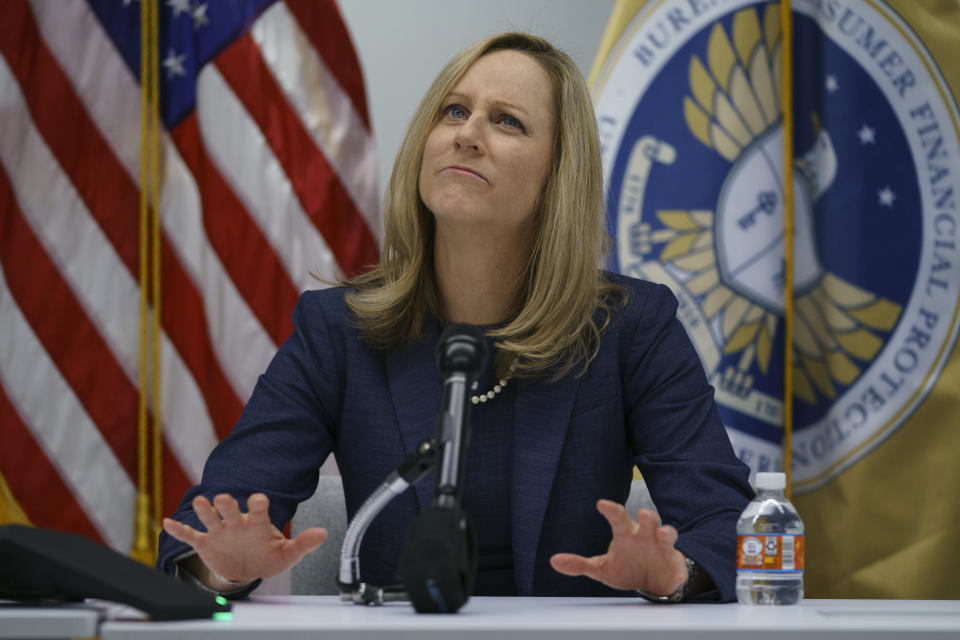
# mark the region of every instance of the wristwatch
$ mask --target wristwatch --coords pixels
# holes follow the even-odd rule
[[[684,556],[688,572],[688,577],[686,581],[680,584],[676,590],[671,594],[667,595],[656,594],[645,590],[636,590],[640,596],[652,602],[663,603],[678,603],[685,599],[687,589],[697,572],[697,566],[695,562],[688,557]]]

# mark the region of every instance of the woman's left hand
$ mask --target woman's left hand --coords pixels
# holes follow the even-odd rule
[[[584,575],[619,590],[642,590],[663,595],[673,594],[689,577],[684,555],[674,547],[678,534],[671,525],[660,526],[657,514],[649,509],[639,509],[636,522],[630,518],[623,505],[607,500],[598,500],[597,509],[607,520],[611,527],[613,538],[606,554],[589,557],[566,553],[554,554],[550,561],[553,568],[564,575],[575,576]]]

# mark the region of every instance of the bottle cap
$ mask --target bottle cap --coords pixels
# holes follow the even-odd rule
[[[783,490],[786,486],[786,475],[782,472],[756,472],[755,484],[756,489],[775,490]]]

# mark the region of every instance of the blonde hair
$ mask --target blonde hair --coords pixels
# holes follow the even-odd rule
[[[511,32],[493,36],[472,44],[453,58],[439,74],[417,108],[397,155],[384,202],[385,241],[380,263],[372,270],[345,283],[354,289],[345,300],[355,316],[355,323],[375,347],[387,349],[418,339],[428,314],[443,318],[443,305],[437,290],[433,259],[434,219],[420,197],[418,183],[425,140],[439,117],[443,102],[472,64],[485,54],[504,49],[522,52],[538,62],[552,82],[556,124],[552,163],[535,212],[537,229],[516,302],[517,313],[505,326],[488,332],[499,351],[495,367],[501,376],[516,357],[517,375],[562,377],[580,363],[583,372],[596,354],[600,335],[609,320],[612,297],[625,297],[621,288],[607,281],[599,267],[607,247],[600,151],[595,117],[586,83],[572,59],[539,36]]]

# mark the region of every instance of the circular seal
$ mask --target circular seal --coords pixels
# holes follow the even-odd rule
[[[799,492],[819,486],[852,464],[896,429],[929,392],[952,348],[958,327],[958,197],[960,193],[960,119],[951,92],[920,40],[896,13],[880,2],[794,0],[794,43],[792,203],[793,219],[793,488]],[[666,0],[648,3],[620,39],[598,81],[596,104],[608,198],[608,225],[614,242],[611,269],[668,285],[679,298],[679,316],[699,352],[736,452],[756,472],[782,467],[785,285],[783,130],[780,9],[777,3],[740,1],[718,3]]]
[[[751,536],[744,538],[741,545],[743,554],[753,556],[762,554],[763,548],[763,543],[759,538]]]

